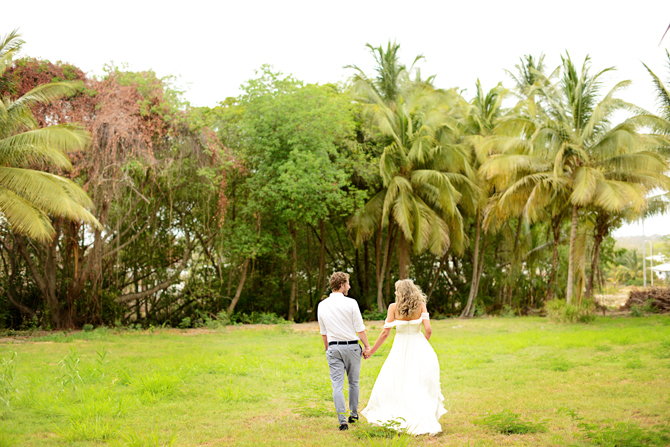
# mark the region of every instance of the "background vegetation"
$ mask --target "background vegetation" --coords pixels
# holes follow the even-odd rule
[[[610,233],[624,222],[664,210],[667,204],[670,97],[662,81],[649,71],[659,93],[659,110],[645,111],[616,97],[627,80],[604,92],[603,77],[617,77],[612,68],[594,72],[589,58],[578,65],[566,52],[561,67],[544,67],[543,57],[524,56],[510,73],[509,88],[500,84],[487,91],[476,81],[472,90],[439,89],[414,66],[398,60],[398,44],[369,48],[378,71],[369,75],[351,66],[352,80],[346,84],[309,85],[264,65],[243,87],[242,96],[223,99],[216,108],[195,108],[184,102],[168,78],[160,79],[152,72],[131,72],[109,65],[103,78],[88,77],[73,64],[17,56],[23,41],[12,32],[0,44],[0,127],[0,324],[7,328],[68,328],[95,325],[190,326],[208,321],[314,320],[317,304],[327,291],[327,278],[334,269],[351,272],[351,294],[371,317],[387,308],[394,280],[411,276],[427,293],[432,314],[472,316],[485,313],[529,313],[558,297],[578,304],[605,284],[611,264],[619,261]]]

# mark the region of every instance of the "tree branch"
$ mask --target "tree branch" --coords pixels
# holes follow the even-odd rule
[[[117,303],[122,303],[143,298],[165,289],[177,282],[182,272],[186,267],[190,258],[192,247],[191,240],[190,242],[188,232],[186,232],[186,240],[187,238],[186,250],[179,266],[175,274],[171,277],[148,290],[141,292],[133,293],[120,296],[116,300]]]
[[[41,291],[46,291],[47,286],[46,281],[39,273],[36,266],[26,248],[24,244],[21,236],[14,235],[14,238],[18,246],[21,253],[29,268],[34,279]]]

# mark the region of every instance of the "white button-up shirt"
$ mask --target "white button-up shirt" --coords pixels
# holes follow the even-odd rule
[[[335,341],[346,341],[357,340],[358,338],[356,333],[364,331],[365,327],[358,304],[354,299],[345,297],[341,292],[332,292],[330,296],[321,302],[318,307],[318,318],[320,329],[320,333],[327,336],[328,342]]]

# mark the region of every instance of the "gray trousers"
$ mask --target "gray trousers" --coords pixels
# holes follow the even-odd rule
[[[348,379],[349,389],[349,408],[352,416],[358,416],[359,383],[362,349],[359,344],[352,344],[350,345],[330,345],[326,353],[329,367],[333,393],[333,398],[338,417],[339,423],[343,424],[347,423],[347,417],[343,390],[345,370]]]

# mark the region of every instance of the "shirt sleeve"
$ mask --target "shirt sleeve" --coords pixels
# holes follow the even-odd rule
[[[365,325],[362,318],[360,310],[358,304],[355,300],[351,300],[353,301],[353,325],[356,332],[363,332],[365,329]]]
[[[322,335],[326,335],[328,334],[324,323],[322,318],[321,311],[321,306],[319,305],[317,309],[317,317],[319,324],[320,330],[320,334]]]
[[[429,320],[429,313],[427,312],[425,312],[421,314],[421,319],[424,320]]]

